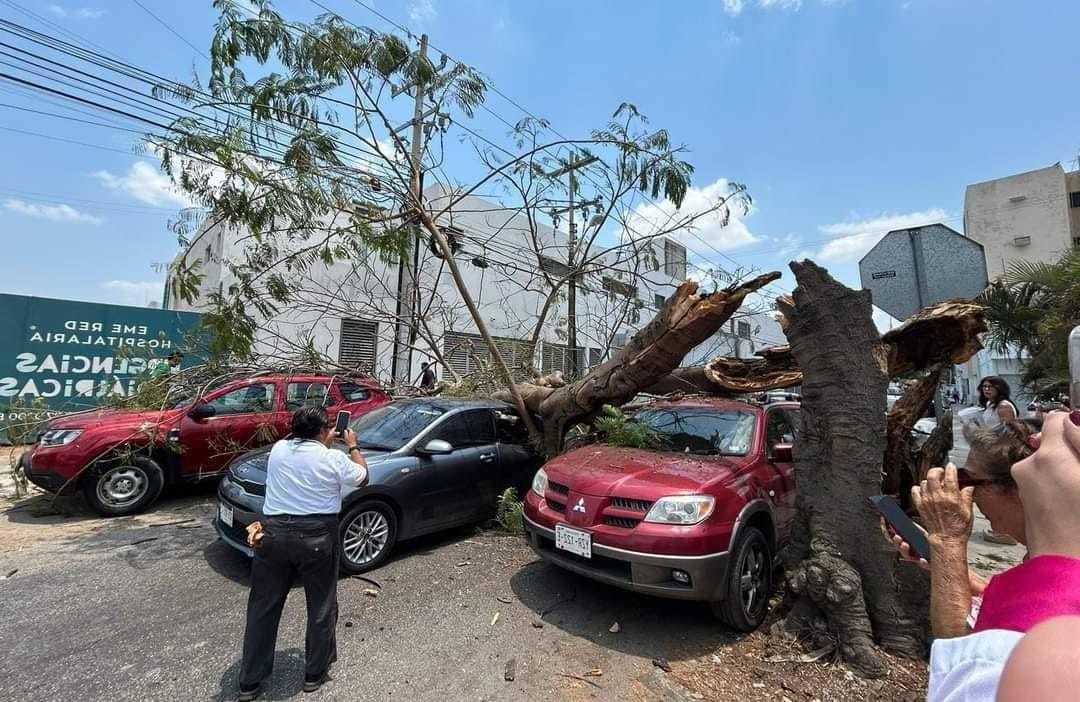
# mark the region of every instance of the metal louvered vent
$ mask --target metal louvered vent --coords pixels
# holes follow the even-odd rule
[[[367,320],[351,319],[342,319],[338,363],[346,368],[355,369],[370,375],[374,373],[377,349],[377,336],[378,324]]]

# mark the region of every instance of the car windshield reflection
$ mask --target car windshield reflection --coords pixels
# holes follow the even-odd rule
[[[646,426],[658,434],[664,448],[668,450],[703,455],[726,455],[743,456],[749,452],[755,423],[753,414],[747,411],[683,408],[676,409],[658,408],[644,410],[635,415],[634,421]]]
[[[443,414],[445,410],[432,404],[421,402],[404,402],[388,404],[371,411],[351,422],[351,428],[357,435],[358,446],[363,449],[386,451],[394,451],[401,448]]]

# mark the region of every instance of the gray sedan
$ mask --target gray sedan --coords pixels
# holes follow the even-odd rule
[[[523,493],[541,462],[530,446],[525,426],[510,405],[492,401],[427,398],[396,401],[378,408],[354,420],[351,425],[370,467],[369,484],[350,493],[343,499],[339,543],[342,570],[355,575],[382,565],[397,541],[485,519],[493,514],[498,495],[509,486]],[[248,524],[260,519],[265,490],[266,467],[270,446],[236,458],[218,488],[219,510],[214,524],[222,540],[250,556],[245,531]]]

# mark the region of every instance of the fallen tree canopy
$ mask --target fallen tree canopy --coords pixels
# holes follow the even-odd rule
[[[543,417],[544,450],[550,455],[558,453],[567,430],[574,424],[592,419],[604,404],[622,405],[672,372],[690,350],[716,333],[740,306],[748,294],[762,288],[780,277],[780,273],[772,272],[713,293],[699,294],[697,282],[685,281],[665,303],[656,316],[606,362],[593,369],[581,379],[562,387],[547,387],[525,382],[515,386],[527,408]],[[493,394],[496,399],[508,400],[511,395],[507,390]]]

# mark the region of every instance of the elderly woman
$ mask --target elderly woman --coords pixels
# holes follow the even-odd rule
[[[1017,486],[1010,474],[1013,465],[1033,454],[1036,426],[1023,420],[1012,420],[991,428],[965,427],[965,435],[970,447],[966,468],[960,469],[950,466],[944,470],[937,468],[930,471],[922,485],[913,489],[913,499],[924,521],[933,553],[930,563],[920,563],[932,573],[931,612],[932,631],[937,638],[965,635],[970,630],[969,621],[973,599],[981,594],[987,583],[968,570],[967,547],[973,522],[972,502],[988,518],[994,531],[1010,536],[1025,544],[1024,513]],[[910,547],[897,536],[893,540],[905,558],[911,559]],[[955,473],[957,492],[948,494],[943,488]]]
[[[959,630],[955,609],[971,599],[967,581],[958,584],[961,558],[966,568],[966,533],[970,531],[973,493],[990,483],[982,482],[975,486],[962,486],[962,475],[953,467],[933,470],[921,485],[913,489],[913,496],[925,521],[931,546],[932,604],[935,632],[939,637],[932,649],[928,700],[994,699],[1003,664],[1025,632],[1054,617],[1080,614],[1080,413],[1048,415],[1041,438],[1025,441],[1037,449],[1013,465],[1011,475],[1024,508],[1022,533],[1016,534],[1030,547],[1025,562],[993,577],[984,592],[982,604],[972,634],[964,636],[951,633]],[[984,481],[993,476],[971,476]]]

